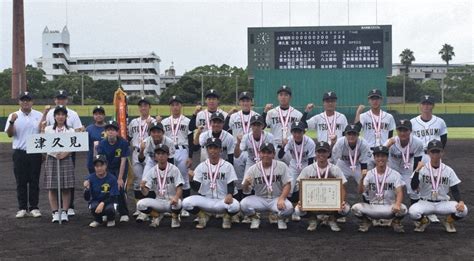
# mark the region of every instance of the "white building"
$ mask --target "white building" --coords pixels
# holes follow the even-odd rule
[[[421,63],[415,64],[410,65],[409,70],[408,77],[416,81],[424,82],[430,80],[437,80],[441,81],[441,79],[445,78],[447,69],[446,68],[446,64],[426,64]],[[392,64],[392,76],[403,75],[405,68],[403,64],[399,63]],[[466,66],[461,64],[450,64],[449,66],[450,68],[455,67],[461,67]]]
[[[35,59],[37,66],[45,71],[47,79],[52,80],[59,76],[74,72],[90,76],[94,80],[118,80],[120,78],[123,89],[129,93],[155,94],[158,95],[168,86],[160,81],[160,59],[154,52],[137,54],[99,55],[92,55],[70,56],[70,38],[68,29],[65,26],[62,31],[54,31],[50,30],[46,27],[43,32],[42,39],[42,57]],[[166,83],[171,83],[168,78]],[[175,76],[174,79],[180,79]]]

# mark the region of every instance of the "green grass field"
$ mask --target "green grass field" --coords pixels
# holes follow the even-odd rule
[[[456,128],[452,127],[454,128],[448,128],[448,135],[449,139],[470,139],[468,140],[474,139],[474,127],[472,128]],[[11,140],[7,135],[5,132],[0,132],[0,143],[7,143],[11,142]],[[310,137],[314,138],[315,136],[315,131],[310,131],[307,133]]]

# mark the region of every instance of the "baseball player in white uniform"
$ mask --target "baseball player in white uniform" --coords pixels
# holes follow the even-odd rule
[[[221,154],[221,158],[227,160],[232,166],[234,162],[234,152],[236,141],[232,135],[223,129],[224,124],[225,120],[224,117],[225,115],[219,112],[216,112],[212,114],[210,119],[211,123],[211,129],[206,131],[202,132],[204,130],[202,127],[197,130],[197,134],[194,138],[194,145],[201,145],[201,162],[205,161],[208,158],[206,144],[208,139],[213,137],[217,138],[221,141],[222,145]],[[196,138],[199,137],[199,140]]]
[[[286,164],[278,160],[274,160],[275,154],[275,148],[273,144],[269,143],[264,143],[260,148],[260,161],[255,164],[248,169],[245,174],[244,180],[242,184],[243,192],[249,194],[254,190],[254,195],[247,196],[241,202],[241,209],[243,213],[251,218],[251,222],[250,229],[258,229],[260,224],[260,219],[257,213],[266,212],[270,212],[276,214],[278,218],[278,229],[287,229],[285,218],[290,217],[293,212],[293,207],[291,202],[287,199],[291,189],[291,178]]]
[[[192,152],[193,136],[189,128],[190,119],[183,115],[182,114],[182,101],[180,97],[176,96],[172,96],[169,101],[171,115],[161,121],[165,131],[165,135],[173,141],[175,151],[174,154],[174,164],[180,171],[184,182],[182,187],[183,191],[183,198],[190,196],[190,188],[188,170],[192,165]],[[190,215],[187,211],[183,210],[181,213],[181,217],[186,217]]]
[[[344,137],[339,138],[332,148],[332,153],[331,157],[332,163],[337,165],[342,171],[347,180],[352,176],[358,184],[362,173],[367,173],[367,162],[369,161],[372,154],[369,146],[363,138],[359,138],[360,126],[359,124],[351,124],[346,126],[344,133]]]
[[[427,149],[431,160],[428,164],[420,163],[414,174],[410,184],[413,190],[419,190],[421,199],[410,207],[409,212],[411,219],[415,220],[415,227],[414,231],[419,232],[423,232],[431,221],[425,216],[431,214],[444,215],[448,217],[442,222],[447,232],[452,233],[456,232],[454,225],[455,221],[467,216],[468,210],[461,198],[460,191],[458,186],[461,182],[452,168],[442,162],[444,147],[441,141],[437,140],[433,140],[428,143]],[[450,192],[454,200],[447,194]]]
[[[361,181],[359,184],[359,193],[366,193],[366,198],[370,203],[360,203],[354,204],[351,210],[354,215],[362,220],[361,221],[359,228],[359,232],[367,232],[371,224],[370,219],[393,219],[391,224],[395,232],[402,233],[404,230],[400,220],[407,214],[407,207],[402,203],[403,199],[403,186],[405,185],[399,173],[387,166],[389,151],[388,147],[382,146],[373,147],[373,152],[376,166],[366,174],[362,174]]]
[[[296,185],[299,189],[299,182],[303,179],[325,179],[329,178],[334,179],[341,179],[343,185],[341,191],[341,197],[343,201],[341,209],[335,213],[308,212],[301,210],[301,204],[300,200],[295,208],[295,213],[301,217],[308,217],[309,221],[308,231],[312,231],[316,230],[320,219],[327,219],[327,223],[332,231],[339,232],[340,228],[336,222],[337,217],[344,217],[348,215],[350,211],[350,205],[345,201],[346,195],[345,185],[347,180],[338,166],[332,164],[328,161],[331,150],[330,144],[324,141],[320,141],[316,143],[316,161],[303,169],[298,177]]]
[[[166,145],[169,149],[168,162],[174,164],[175,156],[175,149],[173,140],[164,134],[164,126],[159,122],[154,122],[149,125],[149,135],[140,145],[140,151],[138,154],[138,161],[145,164],[144,173],[147,172],[157,164],[154,158],[154,151],[156,147],[160,144]]]
[[[227,229],[231,229],[231,217],[239,212],[240,208],[239,202],[232,196],[235,188],[234,183],[237,179],[234,168],[231,164],[220,157],[222,147],[222,143],[220,139],[212,137],[207,139],[206,144],[208,159],[198,165],[194,171],[189,171],[192,178],[191,187],[200,194],[198,195],[193,195],[183,200],[183,208],[189,212],[198,215],[198,223],[195,228],[201,229],[205,228],[209,217],[208,213],[213,214],[224,214],[222,224],[222,228]]]
[[[210,129],[211,129],[211,122],[210,118],[213,113],[218,112],[224,115],[224,118],[226,118],[228,113],[218,108],[219,104],[219,99],[220,95],[215,89],[211,89],[206,91],[205,95],[207,108],[204,110],[202,110],[202,106],[198,105],[191,119],[190,124],[190,130],[193,131],[201,126],[203,127],[202,131],[201,133]]]
[[[336,111],[337,96],[335,92],[330,91],[323,94],[323,104],[324,112],[323,112],[312,117],[308,120],[306,122],[308,130],[316,129],[317,135],[317,141],[326,141],[331,145],[335,143],[338,137],[342,137],[344,130],[348,123],[346,116]],[[306,119],[308,114],[313,110],[314,104],[311,103],[307,105],[302,119]]]
[[[421,140],[416,137],[411,135],[412,131],[412,126],[409,120],[404,119],[397,122],[397,136],[391,138],[386,142],[386,146],[389,147],[389,157],[388,166],[398,172],[401,176],[406,185],[407,193],[409,196],[412,204],[416,202],[419,198],[418,192],[412,190],[410,185],[411,176],[421,160],[424,153],[423,144]]]
[[[154,227],[158,227],[165,212],[171,212],[172,219],[171,226],[172,228],[176,228],[180,227],[180,222],[179,215],[182,205],[181,196],[182,198],[182,187],[184,182],[180,170],[174,165],[168,162],[170,148],[167,145],[159,144],[155,147],[154,154],[154,158],[157,163],[157,165],[144,173],[143,178],[140,184],[142,194],[147,197],[150,191],[154,191],[155,198],[144,198],[137,202],[137,208],[141,213],[150,214],[154,211],[156,212],[150,226]]]
[[[290,135],[290,128],[292,123],[296,121],[300,121],[302,117],[302,113],[297,110],[290,105],[291,98],[292,92],[290,86],[282,85],[277,92],[279,104],[276,108],[270,109],[274,106],[272,104],[268,104],[265,106],[266,124],[270,129],[270,131],[274,137],[275,144],[277,145],[277,150],[281,148],[283,141],[288,139]],[[288,165],[290,161],[290,156],[288,153],[282,160]]]

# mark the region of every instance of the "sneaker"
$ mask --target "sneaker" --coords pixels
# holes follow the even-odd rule
[[[401,220],[395,219],[394,219],[391,224],[392,227],[395,232],[399,233],[403,233],[405,232],[403,226],[401,222]]]
[[[163,215],[158,215],[158,216],[153,218],[149,226],[151,227],[155,227],[155,228],[159,226],[162,219],[163,219]]]
[[[318,221],[315,217],[311,217],[308,221],[308,224],[307,231],[314,231],[316,230],[318,225]]]
[[[241,222],[242,223],[246,224],[250,224],[252,221],[248,216],[244,216]]]
[[[133,217],[137,217],[141,212],[138,210],[136,210],[132,215]]]
[[[336,222],[339,223],[346,223],[347,219],[346,221],[346,217],[341,217],[337,219]]]
[[[180,218],[178,214],[174,213],[172,213],[171,228],[179,228],[180,226]]]
[[[108,220],[106,226],[109,227],[114,227],[116,223],[115,224],[115,220],[110,220],[109,222]]]
[[[442,223],[446,230],[446,232],[451,233],[455,233],[456,231],[455,227],[454,226],[454,222],[455,220],[449,215]]]
[[[329,218],[327,222],[328,225],[333,232],[339,232],[341,230],[335,219],[336,218]]]
[[[426,228],[430,223],[430,221],[426,216],[422,216],[424,217],[419,221],[415,221],[415,226],[414,231],[417,232],[424,232]]]
[[[276,214],[275,213],[271,213],[268,215],[269,223],[272,224],[276,224],[278,222],[278,218]]]
[[[234,223],[238,223],[236,224],[240,223],[240,215],[236,214],[237,215],[233,215],[231,218],[231,222]]]
[[[89,227],[94,228],[98,227],[99,225],[100,227],[100,223],[94,220],[95,221],[92,221],[89,225]]]
[[[69,208],[67,211],[67,215],[71,217],[76,215],[75,210],[73,208]]]
[[[35,218],[41,217],[42,215],[39,209],[34,209],[30,211],[30,215]]]
[[[140,214],[136,217],[136,221],[137,223],[141,223],[145,221],[148,221],[149,219],[148,215],[144,213],[140,212]]]
[[[440,221],[436,215],[434,214],[429,215],[427,216],[430,222],[433,223],[439,223]]]
[[[61,216],[61,220],[62,222],[66,222],[70,221],[68,219],[68,215],[66,211],[62,211]]]
[[[225,229],[230,229],[232,224],[232,217],[228,214],[227,213],[223,216],[222,221],[223,219],[222,224],[222,228]]]
[[[248,219],[252,220],[251,221],[250,229],[259,229],[260,222],[260,218],[256,215],[255,215]]]
[[[359,227],[358,231],[361,232],[367,232],[369,229],[371,225],[371,224],[370,220],[366,217],[364,217],[361,221],[359,225]]]
[[[190,216],[189,212],[183,209],[182,210],[180,216],[183,217],[189,217]]]
[[[277,222],[278,226],[278,229],[281,230],[285,230],[287,229],[287,225],[284,219],[282,218],[278,218]]]
[[[293,213],[291,217],[291,220],[295,222],[297,222],[301,221],[301,217],[294,213]]]
[[[207,214],[205,212],[201,211],[198,214],[198,224],[196,226],[197,229],[202,229],[206,227],[208,219],[209,219]]]
[[[129,216],[127,215],[121,215],[120,218],[120,222],[129,222]]]
[[[52,221],[53,223],[58,222],[59,222],[60,216],[60,215],[57,211],[53,213],[52,216]]]
[[[18,218],[23,218],[27,217],[27,211],[22,209],[23,210],[20,210],[17,212],[15,217]]]

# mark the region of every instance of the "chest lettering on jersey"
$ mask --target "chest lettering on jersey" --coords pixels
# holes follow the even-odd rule
[[[171,126],[172,125],[164,125],[165,130],[166,132],[170,132],[172,131]],[[187,125],[180,124],[179,127],[179,131],[185,131],[187,126]]]
[[[175,182],[175,178],[173,177],[166,177],[165,185],[166,184],[174,184]],[[157,177],[153,177],[155,178],[152,178],[152,183],[153,185],[157,185],[158,183]]]
[[[280,119],[277,115],[277,117],[273,117],[271,118],[272,122],[272,124],[276,124],[281,123]],[[297,117],[296,117],[290,117],[289,124],[294,122],[299,120],[298,119]]]
[[[393,158],[398,159],[402,159],[402,154],[389,153],[391,154],[389,155]],[[410,153],[409,156],[411,159],[414,155],[414,153]]]
[[[318,130],[323,131],[327,131],[328,129],[328,127],[326,123],[320,123],[322,124],[317,124],[318,126]],[[336,130],[342,130],[342,125],[340,124],[336,124]]]
[[[254,184],[266,184],[262,176],[258,176],[260,177],[255,177],[254,180]],[[276,175],[274,174],[273,178],[273,182],[281,182],[282,180],[282,175]],[[268,175],[266,175],[268,180],[269,178],[270,180],[270,176]]]
[[[413,131],[413,132],[417,137],[432,136],[440,136],[440,129],[438,128],[434,128],[436,129],[426,129]]]
[[[199,123],[198,126],[206,126],[206,120],[204,119],[199,119]]]
[[[429,175],[423,175],[422,178],[422,182],[426,184],[432,185],[431,178]],[[440,183],[440,184],[445,185],[449,185],[449,178],[447,177],[442,177]]]
[[[131,133],[130,133],[133,137],[134,134],[139,132],[139,127],[137,126],[133,126],[131,129]]]
[[[394,183],[384,183],[384,190],[395,190],[395,186]],[[369,190],[373,191],[377,191],[376,184],[371,182],[369,184]]]
[[[372,122],[368,122],[364,124],[366,129],[372,129],[376,130],[375,129],[373,126]],[[388,130],[389,126],[389,124],[384,122],[382,122],[381,125],[381,129],[384,130]]]
[[[217,177],[216,179],[221,180],[225,180],[226,178],[226,173],[220,172]],[[207,172],[204,172],[203,175],[203,179],[206,180],[210,180],[209,176]]]

